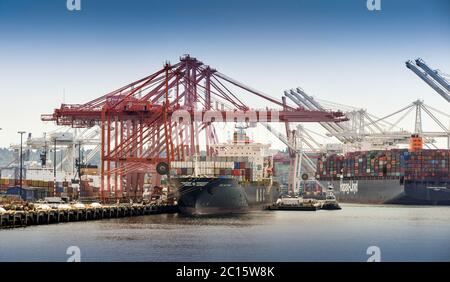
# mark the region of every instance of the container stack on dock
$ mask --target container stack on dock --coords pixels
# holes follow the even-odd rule
[[[23,186],[30,187],[40,188],[44,188],[53,187],[53,181],[32,180],[31,180],[25,179],[23,181]],[[1,179],[0,180],[0,187],[4,187],[19,186],[21,180],[17,179],[11,179],[3,178]]]
[[[94,198],[99,196],[99,188],[91,185],[89,180],[82,180],[79,191],[73,187],[70,182],[64,181],[55,183],[52,181],[28,180],[23,180],[23,188],[19,188],[20,186],[19,180],[11,179],[1,179],[0,184],[0,194],[7,194],[11,195],[14,194],[19,195],[24,193],[17,190],[26,191],[28,197],[21,197],[25,200],[30,201],[41,199],[45,197],[58,197],[74,199],[79,197],[84,198]]]

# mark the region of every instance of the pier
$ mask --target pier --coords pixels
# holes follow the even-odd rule
[[[56,224],[58,223],[84,221],[97,220],[128,217],[170,213],[178,213],[178,205],[115,205],[113,206],[92,207],[80,208],[38,210],[22,211],[10,210],[0,214],[0,229],[23,227],[34,225]]]

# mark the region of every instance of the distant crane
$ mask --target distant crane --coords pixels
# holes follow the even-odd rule
[[[431,87],[439,94],[450,103],[450,83],[436,70],[431,69],[422,59],[419,58],[415,60],[415,64],[410,59],[406,63],[406,67],[411,70]],[[420,67],[423,71],[419,70]]]
[[[273,127],[268,123],[260,122],[263,126],[288,147],[290,155],[290,168],[288,182],[288,191],[292,192],[296,192],[299,190],[302,176],[305,172],[316,173],[316,163],[308,155],[304,148],[304,144],[311,148],[315,148],[309,142],[316,144],[316,148],[320,146],[316,141],[312,139],[304,127],[299,124],[297,126],[297,130],[293,130],[289,135],[289,139]],[[320,182],[317,183],[321,186]]]
[[[411,134],[418,133],[424,138],[424,142],[427,147],[431,146],[435,147],[436,138],[447,138],[448,147],[450,148],[450,129],[445,126],[445,120],[450,120],[450,113],[435,108],[425,104],[423,100],[416,100],[394,112],[382,117],[378,117],[366,112],[364,116],[366,120],[363,122],[365,129],[356,132],[351,128],[335,134],[338,136],[355,136],[359,141],[351,145],[357,149],[358,145],[366,143],[376,147],[383,148],[400,144],[408,144]],[[358,120],[354,121],[352,113],[360,111],[350,106],[338,104],[329,101],[319,100],[329,108],[343,110],[350,119],[349,123],[358,123]],[[401,129],[399,125],[411,115],[414,115],[414,127],[410,130]],[[439,131],[423,130],[423,120],[426,116],[431,122],[439,127]],[[379,130],[370,130],[376,125]],[[391,122],[389,120],[398,116],[398,118]],[[345,127],[347,122],[339,124]]]

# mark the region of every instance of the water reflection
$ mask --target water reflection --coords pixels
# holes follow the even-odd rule
[[[366,249],[372,245],[380,247],[383,261],[403,261],[428,260],[450,261],[450,207],[434,207],[343,205],[343,209],[338,211],[296,212],[270,211],[253,211],[247,214],[214,216],[188,217],[181,215],[154,215],[141,217],[114,219],[91,222],[69,223],[0,231],[0,260],[37,261],[66,261],[66,248],[73,245],[81,248],[83,261],[337,261],[363,261],[367,260]]]

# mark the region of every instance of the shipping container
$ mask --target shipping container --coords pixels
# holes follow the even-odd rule
[[[348,153],[346,156],[335,155],[325,156],[318,160],[316,177],[322,179],[339,179],[341,172],[344,177],[350,178],[355,177],[363,177],[367,178],[374,177],[404,177],[407,179],[449,179],[450,167],[449,161],[450,155],[449,150],[419,150],[411,152],[405,149],[395,149],[388,151],[377,151],[355,152]]]

